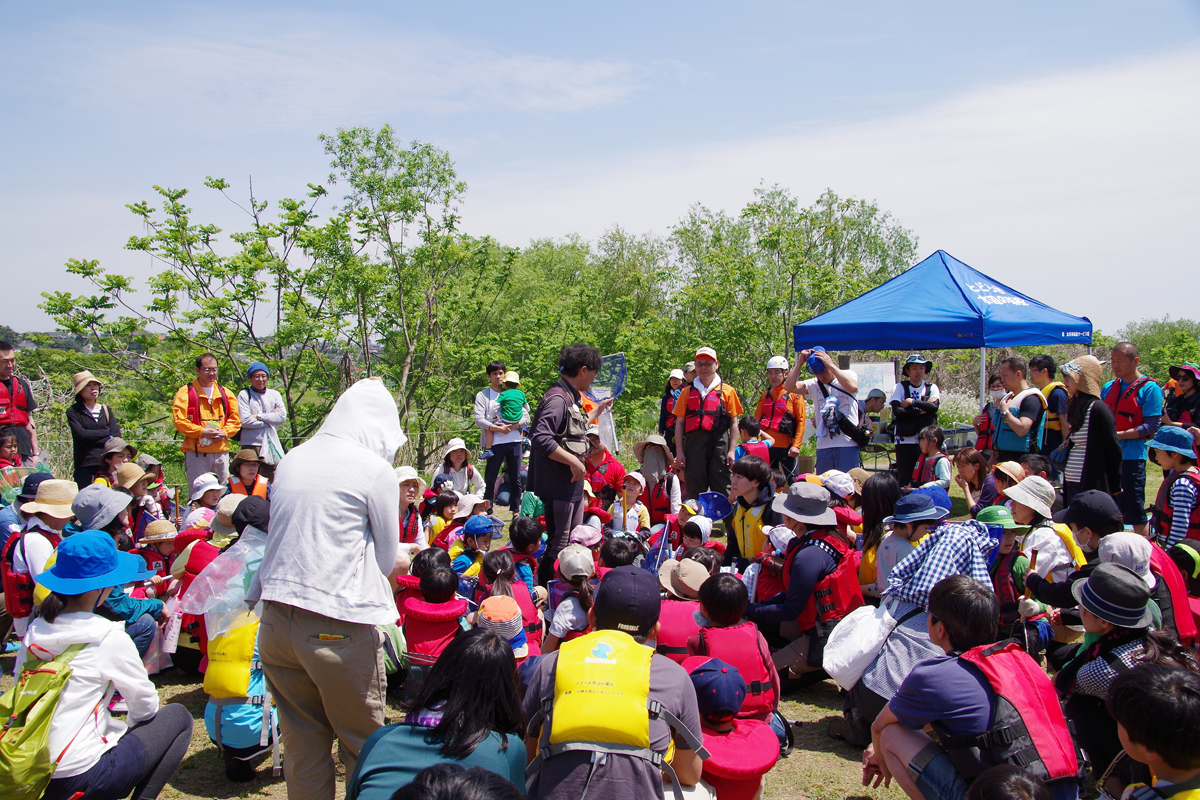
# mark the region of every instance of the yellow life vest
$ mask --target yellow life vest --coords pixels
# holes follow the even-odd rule
[[[50,590],[45,587],[39,582],[35,582],[33,597],[33,604],[36,606],[43,604],[50,594]],[[47,571],[56,564],[57,550],[54,550],[43,566],[43,572]]]
[[[1059,388],[1065,389],[1064,383],[1057,381],[1052,381],[1042,388],[1041,391],[1046,403],[1045,421],[1044,430],[1062,430],[1061,421],[1058,414],[1050,409],[1049,402],[1050,396],[1054,389]]]
[[[210,638],[208,645],[208,666],[204,676],[203,687],[205,692],[215,699],[242,698],[247,697],[254,661],[254,652],[259,623],[251,614],[247,613],[244,622],[228,633]]]
[[[732,526],[742,558],[752,559],[762,551],[767,538],[763,529],[762,516],[768,505],[764,505],[748,508],[738,502],[733,515]]]
[[[540,738],[543,720],[550,718],[549,746],[541,748],[527,770],[529,776],[534,775],[545,760],[567,752],[587,751],[592,753],[592,771],[599,767],[601,754],[617,754],[647,760],[671,778],[677,798],[683,798],[680,786],[666,755],[651,749],[649,726],[651,717],[662,719],[704,759],[708,755],[698,734],[689,730],[678,718],[649,697],[652,649],[635,641],[629,634],[614,630],[601,630],[561,644],[558,653],[553,697],[547,700],[529,722],[527,736]]]
[[[1127,796],[1132,800],[1161,800],[1165,798],[1176,798],[1180,800],[1200,800],[1200,775],[1178,784],[1151,787],[1143,783],[1133,783],[1127,789]]]
[[[1054,523],[1053,528],[1055,532],[1060,538],[1067,549],[1075,564],[1076,569],[1082,568],[1087,562],[1086,556],[1078,545],[1070,528],[1064,523]]]
[[[462,573],[462,577],[475,577],[480,574],[483,556],[482,552],[476,551],[473,563]],[[461,539],[452,544],[448,552],[449,557],[452,561],[465,552],[465,548]]]

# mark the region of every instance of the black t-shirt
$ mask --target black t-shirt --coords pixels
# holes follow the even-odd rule
[[[1035,435],[1045,410],[1043,406],[1043,400],[1040,394],[1031,393],[1020,402],[1018,415],[1023,419],[1032,419],[1033,423],[1030,429],[1030,444],[1027,452],[1039,452]]]

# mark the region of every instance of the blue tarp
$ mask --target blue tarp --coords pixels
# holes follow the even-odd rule
[[[1066,343],[1091,344],[1093,326],[1087,318],[1068,315],[1012,289],[983,274],[941,250],[876,289],[793,328],[796,352],[819,345],[831,350],[964,349],[990,347],[1008,347]]]

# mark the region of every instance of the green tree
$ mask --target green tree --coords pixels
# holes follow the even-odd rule
[[[1161,382],[1168,380],[1168,368],[1185,360],[1196,361],[1200,354],[1200,321],[1187,319],[1173,320],[1168,317],[1161,320],[1148,319],[1130,323],[1117,332],[1117,341],[1130,341],[1138,347],[1141,359],[1141,371]]]

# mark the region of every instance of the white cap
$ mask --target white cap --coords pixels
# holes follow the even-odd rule
[[[789,370],[789,364],[785,356],[773,356],[768,360],[766,368],[769,370],[774,369]]]
[[[685,378],[684,372],[680,369],[672,369],[669,375],[669,378],[674,378],[682,380]]]
[[[697,349],[695,357],[698,361],[702,357],[706,357],[715,361],[717,361],[717,355],[715,350],[710,347],[704,346]]]

